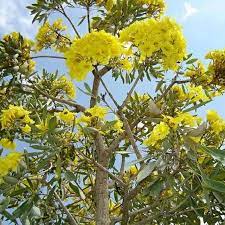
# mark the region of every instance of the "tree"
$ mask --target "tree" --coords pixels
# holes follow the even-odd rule
[[[140,225],[153,224],[200,224],[200,217],[209,224],[222,224],[224,220],[225,206],[225,153],[224,149],[225,121],[213,110],[208,110],[206,119],[198,117],[198,109],[210,102],[217,96],[224,94],[225,80],[225,50],[218,50],[207,53],[208,64],[205,65],[186,52],[186,42],[180,26],[171,18],[163,16],[165,5],[164,0],[38,0],[28,8],[33,16],[33,20],[42,24],[33,42],[15,31],[4,36],[0,43],[0,96],[0,135],[1,153],[0,162],[1,220],[16,224],[95,224],[99,225],[128,224]],[[35,62],[39,63],[43,58],[56,63],[60,60],[65,62],[70,76],[48,72],[47,68],[42,71],[35,70]],[[130,86],[125,97],[119,102],[115,97],[115,90],[110,90],[108,80],[112,76],[120,89]],[[85,103],[75,97],[76,90],[70,77],[81,83],[84,88],[78,88],[86,97]],[[138,93],[137,85],[143,81],[152,89],[147,93]],[[67,12],[74,11],[84,13],[77,25],[76,13],[72,19]],[[84,35],[78,34],[79,26],[85,27],[86,23],[88,32]],[[69,36],[65,22],[73,29],[75,37]],[[52,14],[64,17],[49,23]],[[49,48],[51,55],[40,54]],[[15,146],[22,143],[25,150]],[[86,81],[92,82],[92,88]]]

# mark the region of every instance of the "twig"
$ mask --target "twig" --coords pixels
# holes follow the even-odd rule
[[[74,31],[78,37],[79,39],[80,37],[80,35],[77,30],[69,16],[67,15],[63,7],[62,6],[60,7],[62,11],[58,10],[61,14],[62,13],[71,25]]]
[[[70,224],[73,225],[78,225],[77,221],[75,220],[69,211],[66,207],[65,204],[64,204],[59,196],[55,190],[54,193],[54,194],[56,198],[63,210],[66,214],[68,218]]]
[[[39,55],[37,56],[32,56],[31,59],[42,58],[49,58],[62,59],[67,59],[65,57],[59,56],[53,56],[43,55]]]
[[[89,159],[89,158],[85,156],[85,154],[80,151],[76,149],[75,153],[76,152],[80,152],[78,153],[88,162],[95,165],[96,166],[105,172],[107,172],[111,178],[118,182],[119,183],[124,187],[127,185],[119,178],[110,172],[104,167],[93,159]]]

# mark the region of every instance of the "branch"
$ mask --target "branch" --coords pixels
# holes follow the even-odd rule
[[[68,21],[71,25],[74,31],[78,37],[79,39],[81,37],[73,23],[69,16],[67,15],[63,7],[62,6],[60,7],[62,11],[58,10],[56,11],[58,11],[64,15],[64,16]]]
[[[50,95],[47,93],[43,91],[37,87],[33,85],[31,86],[26,85],[26,87],[28,87],[33,89],[37,91],[44,96],[54,101],[58,102],[63,103],[70,106],[75,108],[76,110],[76,112],[83,112],[87,109],[85,107],[76,103],[72,101],[67,100],[58,98]],[[31,94],[33,94],[32,92]]]
[[[93,164],[97,167],[101,169],[103,171],[108,173],[111,178],[119,183],[124,187],[127,185],[119,178],[110,172],[103,166],[97,162],[93,159],[89,159],[89,158],[85,156],[85,154],[80,151],[76,149],[75,153],[76,152],[80,152],[78,153],[89,163]]]
[[[177,79],[176,81],[177,76],[175,76],[172,81],[170,85],[166,88],[165,92],[157,99],[157,103],[158,102],[164,98],[175,84],[180,84],[187,83],[191,81],[190,79],[178,81]]]
[[[70,224],[73,225],[78,225],[78,224],[69,211],[64,204],[59,196],[55,190],[54,193],[54,194],[56,198],[63,210],[67,216]]]
[[[32,56],[31,59],[42,58],[49,58],[62,59],[67,59],[65,57],[59,56],[53,56],[43,55],[39,55],[37,56]]]

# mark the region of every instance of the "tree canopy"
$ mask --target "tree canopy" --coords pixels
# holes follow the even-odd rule
[[[187,44],[180,25],[173,19],[164,15],[166,6],[164,0],[38,0],[28,7],[35,23],[41,23],[34,41],[16,32],[4,35],[0,42],[0,219],[6,224],[55,224],[126,225],[169,224],[201,224],[201,220],[210,224],[223,224],[225,212],[225,152],[224,148],[225,130],[225,120],[214,110],[208,110],[206,118],[201,118],[197,110],[212,101],[215,97],[223,95],[225,88],[225,50],[217,50],[206,53],[206,64],[200,61],[187,51]],[[35,66],[45,59],[57,66],[58,61],[64,62],[67,69],[63,75],[57,71],[51,72],[46,68],[39,70]],[[141,92],[138,87],[141,82],[149,87],[146,93]],[[127,94],[116,100],[115,93],[127,89]],[[79,91],[85,96],[85,101],[75,96]],[[111,89],[109,84],[113,80],[117,89]],[[85,34],[78,32],[81,26],[86,30]],[[80,17],[75,14],[79,11]]]

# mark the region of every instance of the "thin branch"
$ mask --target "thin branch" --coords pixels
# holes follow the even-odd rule
[[[77,221],[76,221],[69,211],[65,205],[62,201],[60,197],[59,196],[55,190],[54,193],[54,194],[58,202],[62,208],[63,210],[66,214],[68,218],[70,224],[73,225],[78,225]]]
[[[58,102],[63,103],[70,106],[75,108],[76,110],[76,112],[83,112],[87,109],[85,107],[76,103],[72,101],[67,100],[58,98],[50,95],[47,93],[43,91],[37,87],[33,85],[31,86],[27,85],[25,86],[31,88],[37,91],[44,96],[54,101]],[[24,86],[26,85],[22,85]]]
[[[140,79],[142,75],[141,72],[136,79],[127,95],[125,100],[123,102],[121,106],[120,105],[120,110],[121,110],[125,107],[129,100],[135,88],[138,83],[138,82]]]
[[[91,28],[90,17],[90,8],[88,4],[87,7],[87,15],[88,29],[89,34],[91,32]]]
[[[64,60],[67,58],[60,56],[54,56],[42,55],[38,55],[36,56],[32,56],[31,59],[42,58],[51,58],[60,59],[64,59]]]
[[[182,84],[187,83],[191,81],[190,79],[184,80],[179,80],[181,81],[176,80],[177,76],[175,76],[170,84],[166,89],[162,95],[157,99],[157,103],[158,102],[164,98],[175,84]]]
[[[111,178],[119,183],[124,187],[127,185],[119,178],[110,172],[103,166],[97,162],[93,159],[89,159],[89,158],[85,156],[85,154],[80,151],[76,149],[75,153],[76,152],[80,152],[78,153],[89,163],[93,164],[97,167],[101,169],[103,171],[107,173],[108,173],[108,174]]]
[[[64,16],[68,21],[71,25],[74,31],[78,37],[79,39],[81,37],[73,23],[69,16],[67,15],[63,7],[62,6],[60,7],[62,11],[58,10],[58,11],[64,15]]]

